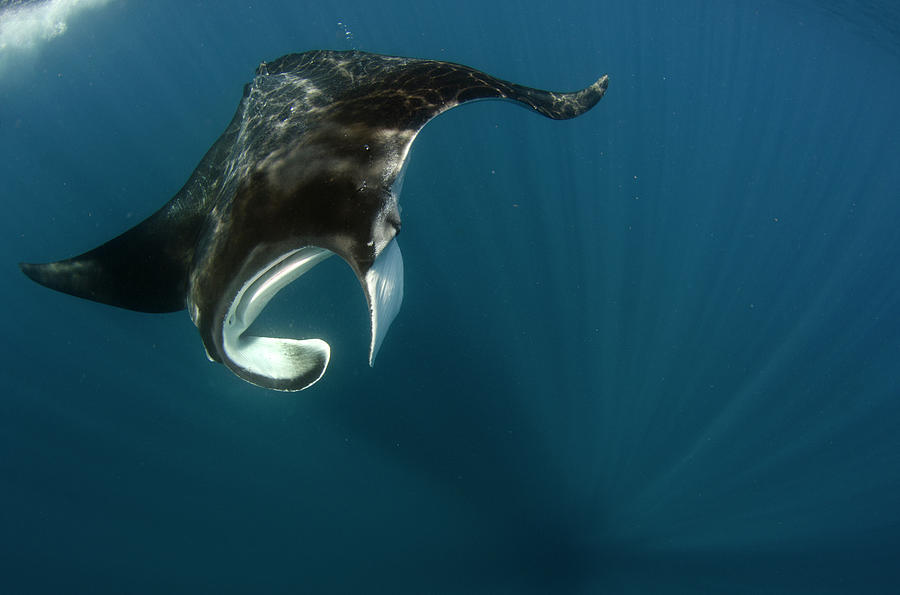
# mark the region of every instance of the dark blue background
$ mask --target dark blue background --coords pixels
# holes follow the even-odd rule
[[[886,2],[526,2],[513,3],[341,2],[116,2],[69,16],[67,33],[28,51],[0,48],[0,264],[5,312],[0,319],[0,587],[4,592],[587,593],[890,593],[900,589],[900,367],[900,30],[896,7]],[[257,63],[294,51],[348,48],[461,62],[522,84],[571,91],[609,72],[610,91],[594,111],[572,122],[552,122],[498,101],[466,105],[431,122],[416,141],[402,197],[407,297],[373,369],[365,365],[369,334],[365,302],[350,269],[334,258],[281,295],[261,323],[323,333],[335,352],[322,382],[302,394],[280,394],[255,388],[208,361],[187,313],[151,317],[48,292],[20,275],[16,262],[56,260],[96,246],[150,214],[177,190],[229,120]]]

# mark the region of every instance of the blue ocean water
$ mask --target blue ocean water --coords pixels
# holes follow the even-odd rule
[[[27,19],[9,2],[0,14],[0,273],[4,289],[0,414],[0,590],[7,593],[196,593],[892,593],[900,591],[900,273],[900,13],[892,3],[870,1],[638,2],[334,2],[54,2],[41,19]],[[187,313],[145,316],[53,293],[23,277],[16,262],[57,260],[91,248],[142,220],[175,193],[228,122],[258,62],[313,48],[355,49],[460,62],[522,84],[571,91],[609,72],[610,90],[595,110],[576,120],[555,123],[498,101],[461,106],[429,123],[416,142],[402,194],[406,299],[373,368],[367,367],[368,325],[365,302],[350,268],[333,259],[280,295],[262,324],[321,332],[335,350],[329,370],[318,385],[297,395],[263,391],[209,362]]]

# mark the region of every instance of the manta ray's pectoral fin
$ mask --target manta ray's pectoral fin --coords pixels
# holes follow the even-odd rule
[[[79,297],[135,311],[156,313],[177,311],[185,308],[185,295],[189,269],[197,236],[202,220],[198,213],[186,213],[184,207],[176,217],[170,202],[161,210],[131,229],[96,248],[76,257],[44,264],[20,263],[20,267],[25,274],[37,283],[58,291]]]
[[[153,313],[174,312],[185,308],[188,280],[199,237],[207,221],[208,211],[215,198],[224,158],[231,149],[240,124],[239,112],[223,134],[209,150],[186,183],[163,207],[134,227],[94,249],[75,257],[46,264],[20,263],[20,267],[26,275],[39,284],[67,294],[131,310]]]

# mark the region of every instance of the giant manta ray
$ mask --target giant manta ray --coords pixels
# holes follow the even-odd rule
[[[330,359],[330,347],[324,340],[255,336],[247,330],[277,292],[334,253],[351,266],[365,293],[371,320],[370,366],[401,303],[403,292],[403,262],[396,238],[401,226],[398,195],[410,146],[423,126],[437,115],[470,100],[509,99],[551,119],[570,119],[585,113],[601,99],[607,87],[606,75],[585,89],[570,93],[548,92],[503,81],[466,66],[438,61],[385,56],[355,51],[313,51],[285,56],[259,66],[255,78],[246,86],[235,116],[183,186],[161,209],[125,233],[80,256],[46,264],[20,264],[24,273],[38,283],[68,294],[131,310],[159,313],[188,309],[211,360],[222,362],[240,378],[264,388],[291,391],[306,389],[322,377]]]

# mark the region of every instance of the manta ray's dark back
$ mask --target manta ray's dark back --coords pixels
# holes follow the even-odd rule
[[[224,362],[243,379],[270,388],[298,391],[318,379],[328,362],[327,344],[305,345],[293,339],[251,337],[243,332],[275,292],[329,255],[337,254],[347,262],[361,280],[372,318],[372,358],[402,298],[402,260],[393,240],[400,229],[398,183],[414,137],[430,119],[464,102],[483,99],[506,99],[552,119],[571,119],[591,109],[606,92],[607,76],[578,92],[558,93],[517,85],[455,63],[377,55],[358,51],[340,52],[323,50],[289,55],[259,65],[255,78],[247,84],[233,119],[178,193],[158,211],[127,232],[79,256],[46,264],[21,264],[22,271],[36,282],[59,291],[114,306],[145,312],[169,312],[188,307],[211,359]]]

